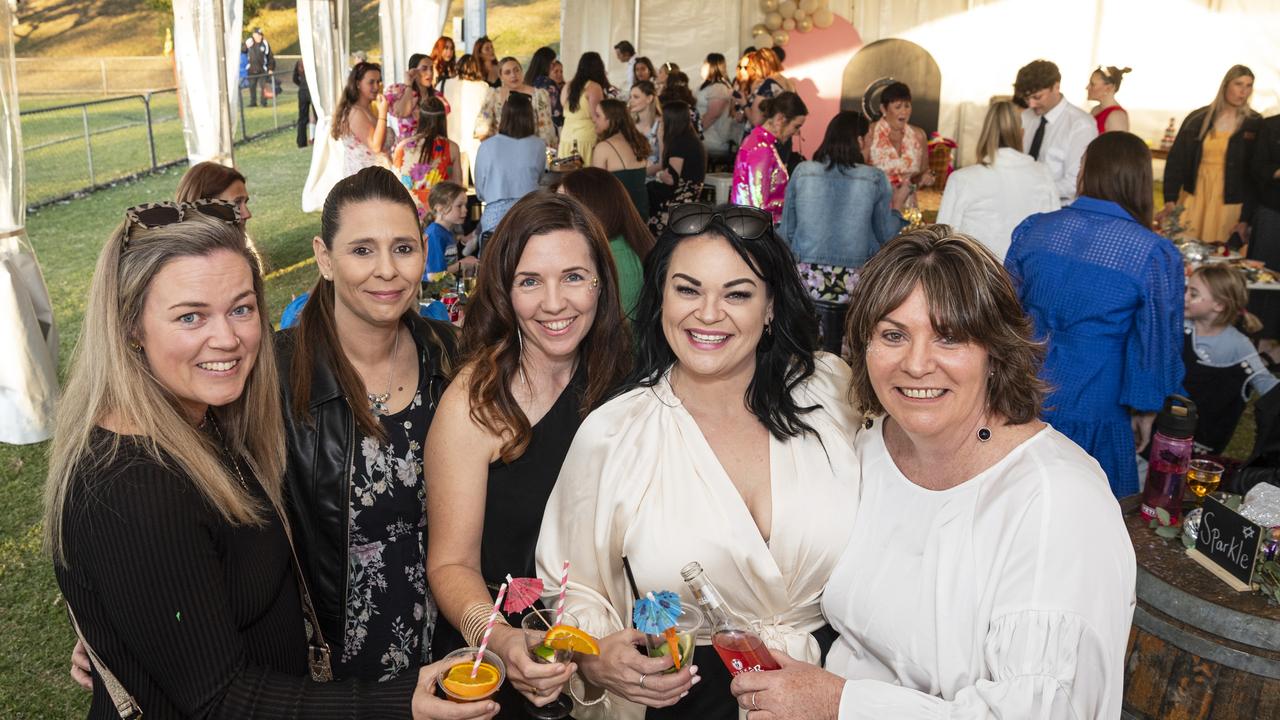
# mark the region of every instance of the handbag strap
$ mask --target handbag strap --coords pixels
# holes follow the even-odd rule
[[[102,661],[85,638],[79,626],[73,611],[68,603],[66,607],[73,628],[90,659],[95,670],[102,681],[118,713],[123,720],[142,720],[143,714],[139,705]]]
[[[292,535],[291,529],[285,520],[281,518],[282,525],[290,548],[293,569],[299,592],[301,602],[309,630],[308,645],[308,662],[311,679],[317,682],[329,682],[333,680],[331,657],[331,650],[324,638],[312,600],[308,584],[301,570],[301,566]]]

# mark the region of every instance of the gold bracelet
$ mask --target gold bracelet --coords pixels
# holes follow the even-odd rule
[[[488,623],[492,610],[492,606],[486,603],[476,603],[467,609],[462,618],[459,630],[470,646],[477,646],[481,640]],[[500,613],[495,621],[509,626],[508,622]]]

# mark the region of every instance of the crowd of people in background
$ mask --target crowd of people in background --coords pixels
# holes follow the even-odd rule
[[[749,48],[731,70],[724,54],[708,52],[695,82],[671,61],[656,65],[626,40],[612,48],[623,69],[615,85],[599,52],[585,51],[569,73],[550,47],[523,64],[481,37],[465,55],[443,36],[388,87],[376,62],[353,65],[331,120],[345,175],[326,198],[313,247],[317,278],[273,334],[260,260],[248,236],[250,189],[243,173],[206,162],[187,171],[172,202],[129,207],[97,266],[51,452],[45,528],[59,583],[79,626],[72,674],[94,693],[91,717],[108,716],[120,686],[156,716],[519,718],[564,696],[605,717],[819,718],[972,716],[1106,718],[1118,716],[1135,581],[1134,554],[1115,499],[1138,490],[1137,460],[1165,397],[1185,389],[1232,428],[1248,393],[1270,394],[1279,383],[1247,335],[1258,331],[1238,272],[1209,265],[1186,278],[1179,250],[1154,228],[1174,213],[1204,243],[1235,244],[1280,268],[1280,117],[1263,120],[1249,105],[1253,73],[1233,66],[1211,104],[1188,114],[1168,154],[1162,210],[1155,210],[1151,153],[1115,97],[1129,68],[1099,67],[1090,76],[1091,113],[1066,101],[1056,65],[1037,59],[1017,71],[1012,96],[990,102],[972,165],[940,178],[904,82],[885,83],[866,114],[847,110],[815,129],[780,48]],[[689,559],[702,562],[731,606],[757,625],[782,668],[732,677],[703,635],[688,663],[634,652],[645,638],[629,624],[635,588],[672,588]],[[498,586],[513,577],[541,577],[600,647],[569,662],[536,663],[515,621],[489,619]],[[433,694],[441,656],[484,639],[504,663],[507,681],[493,699],[459,706]],[[477,274],[459,322],[423,318],[422,283],[468,268]],[[944,182],[936,225],[916,219],[922,194]],[[811,159],[792,140],[806,126],[823,137]],[[255,32],[250,67],[270,68],[269,48]],[[730,175],[728,197],[712,197],[711,172]],[[1227,437],[1204,438],[1219,453]]]

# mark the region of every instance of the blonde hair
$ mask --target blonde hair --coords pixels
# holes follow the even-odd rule
[[[1022,141],[1021,121],[1018,110],[1011,101],[1001,100],[991,104],[985,117],[977,148],[977,157],[982,165],[988,166],[993,163],[998,149],[1008,147],[1021,151]]]
[[[1246,76],[1252,79],[1256,77],[1251,69],[1243,65],[1234,65],[1228,70],[1220,84],[1219,89],[1202,122],[1198,137],[1202,141],[1214,125],[1217,114],[1227,107],[1226,94],[1227,89],[1234,80]],[[1240,119],[1258,114],[1251,107],[1246,99],[1245,104],[1237,112]]]
[[[1199,266],[1191,275],[1201,279],[1207,287],[1212,300],[1223,304],[1224,308],[1214,319],[1214,325],[1223,326],[1233,326],[1248,334],[1258,333],[1264,326],[1259,318],[1247,311],[1248,297],[1246,281],[1241,272],[1227,265],[1221,264],[1213,264]]]
[[[60,398],[45,490],[45,547],[59,564],[65,564],[64,517],[75,478],[109,466],[120,446],[118,434],[104,453],[90,446],[94,428],[109,418],[134,436],[152,459],[185,475],[198,492],[231,524],[264,525],[267,511],[243,488],[221,461],[222,449],[189,422],[172,397],[151,373],[143,353],[131,348],[152,281],[164,266],[181,257],[206,257],[217,251],[230,250],[243,258],[252,271],[262,337],[255,360],[240,397],[225,406],[210,409],[231,453],[247,462],[278,513],[281,509],[285,445],[279,389],[261,268],[241,229],[190,211],[185,221],[149,230],[123,221],[102,250],[91,282],[82,331],[72,358],[70,377]]]

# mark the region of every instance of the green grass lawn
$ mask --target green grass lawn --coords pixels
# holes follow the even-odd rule
[[[0,568],[0,712],[5,720],[81,717],[87,712],[88,696],[73,685],[66,668],[72,641],[50,565],[40,550],[40,498],[45,475],[47,443],[29,446],[0,445]],[[129,205],[171,198],[185,164],[131,183],[99,191],[80,199],[47,207],[29,217],[28,233],[43,267],[61,337],[60,359],[64,370],[81,325],[86,291],[99,250]],[[254,217],[248,229],[270,266],[281,270],[311,257],[310,238],[318,232],[319,217],[300,212],[300,191],[309,167],[310,152],[297,149],[289,130],[236,147],[236,161],[247,177]],[[274,320],[291,296],[308,288],[315,276],[313,263],[277,275],[268,282],[269,307]]]
[[[89,186],[104,184],[152,168],[146,121],[146,105],[140,96],[125,96],[103,102],[100,96],[63,96],[24,96],[21,101],[23,111],[40,110],[85,102],[95,102],[89,106],[52,109],[22,116],[23,145],[27,170],[27,202],[33,204],[63,196]],[[150,95],[150,108],[157,163],[161,165],[187,157],[176,93],[169,91]],[[237,117],[235,135],[238,141],[245,134],[252,136],[283,126],[291,126],[297,112],[295,89],[287,79],[274,107],[244,107],[243,130]],[[93,172],[89,171],[89,153],[84,140],[86,118],[89,127]],[[242,98],[247,102],[247,91],[242,90]]]

